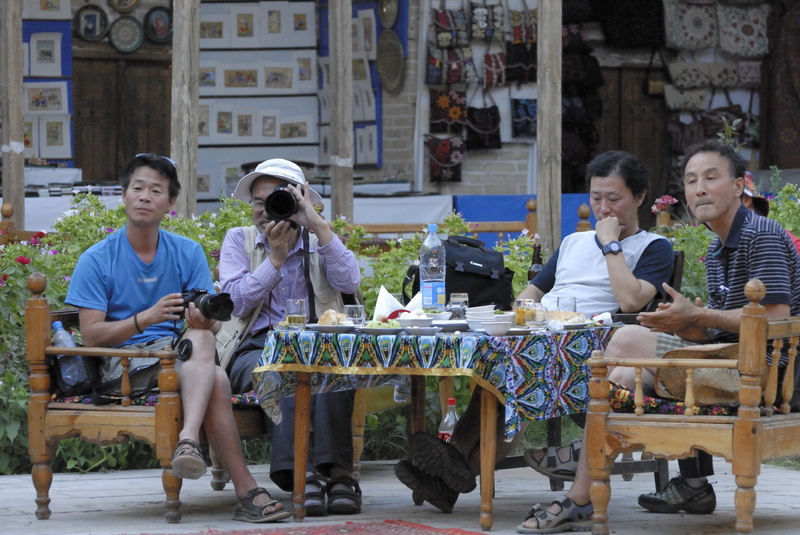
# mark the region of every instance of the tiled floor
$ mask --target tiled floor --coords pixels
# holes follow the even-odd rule
[[[94,535],[175,534],[227,529],[255,529],[259,526],[230,520],[235,500],[231,488],[218,492],[209,489],[210,474],[197,481],[185,481],[181,495],[183,518],[180,524],[167,524],[163,516],[163,495],[161,491],[160,470],[149,470],[85,475],[55,474],[50,496],[52,513],[50,520],[42,521],[35,519],[35,494],[29,475],[0,476],[0,533],[7,535],[27,534],[46,535],[90,534]],[[718,510],[712,515],[662,515],[649,513],[638,507],[636,500],[639,494],[653,491],[653,478],[648,475],[638,475],[630,482],[623,481],[621,476],[613,476],[610,510],[610,530],[612,534],[631,535],[734,534],[735,517],[733,501],[734,481],[727,463],[717,462],[714,483],[718,500]],[[452,514],[444,514],[427,504],[420,507],[413,506],[409,491],[395,479],[391,462],[365,463],[362,479],[364,501],[363,512],[358,516],[309,518],[305,522],[341,523],[347,520],[364,521],[399,519],[440,527],[455,527],[480,532],[478,521],[480,499],[477,491],[461,496]],[[763,468],[759,481],[754,533],[775,535],[800,533],[800,483],[800,472],[767,466]],[[497,471],[493,534],[512,535],[533,502],[550,502],[558,494],[551,491],[547,480],[528,468]],[[272,491],[276,487],[269,482],[267,466],[255,466],[253,470],[258,481]],[[276,524],[262,525],[263,533],[270,533],[273,528],[293,526],[291,519]],[[290,507],[288,494],[276,490],[273,495]],[[669,467],[673,473],[678,466],[673,461]]]

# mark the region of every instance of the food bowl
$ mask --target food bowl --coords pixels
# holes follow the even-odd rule
[[[481,312],[493,312],[495,307],[495,306],[491,304],[489,305],[484,305],[480,306],[468,307],[466,309],[466,313]]]
[[[491,336],[501,336],[505,335],[511,326],[511,322],[499,321],[491,321],[489,322],[483,322],[483,329]]]
[[[431,312],[427,313],[426,312],[427,317],[433,319],[431,320],[439,321],[443,321],[451,319],[452,314],[453,313],[449,312],[429,313]]]
[[[467,319],[468,326],[471,331],[479,331],[483,329],[483,321],[479,320],[471,319]]]
[[[398,318],[397,320],[400,324],[402,328],[417,327],[430,327],[434,319],[430,317],[417,317],[415,318]]]

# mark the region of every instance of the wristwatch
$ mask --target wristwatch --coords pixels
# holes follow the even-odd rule
[[[611,241],[602,247],[602,251],[603,255],[611,253],[616,255],[622,251],[621,245],[619,241]]]

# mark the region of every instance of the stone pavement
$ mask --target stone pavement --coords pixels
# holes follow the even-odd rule
[[[55,474],[50,494],[52,515],[48,521],[35,519],[35,493],[29,475],[0,476],[0,534],[85,535],[189,534],[212,530],[247,530],[260,528],[266,533],[293,526],[291,519],[275,524],[253,525],[231,520],[235,499],[231,485],[222,491],[210,490],[210,475],[195,481],[185,480],[181,494],[183,517],[179,524],[166,524],[159,469],[86,475]],[[639,494],[654,491],[653,478],[647,474],[636,475],[632,481],[624,481],[621,476],[612,476],[612,496],[610,506],[611,534],[638,535],[725,534],[734,532],[735,516],[733,503],[734,479],[727,463],[717,460],[714,484],[718,501],[717,511],[711,515],[664,515],[649,513],[638,507],[636,501]],[[480,499],[478,491],[461,496],[452,514],[444,514],[428,504],[414,507],[409,491],[394,478],[391,461],[364,462],[362,477],[364,503],[361,515],[306,518],[305,523],[334,523],[399,519],[442,528],[453,527],[480,532],[478,521]],[[754,533],[776,535],[800,533],[800,512],[796,509],[800,496],[800,472],[764,465],[759,481]],[[551,501],[559,495],[551,491],[547,479],[528,468],[497,471],[493,534],[512,535],[533,503]],[[256,479],[290,508],[290,495],[277,489],[268,479],[268,466],[253,466]],[[670,474],[677,472],[677,462],[670,462]]]

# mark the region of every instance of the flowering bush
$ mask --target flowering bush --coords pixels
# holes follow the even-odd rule
[[[651,211],[656,214],[661,211],[668,210],[669,206],[678,202],[679,200],[669,195],[664,195],[655,200],[655,203],[651,206]]]

